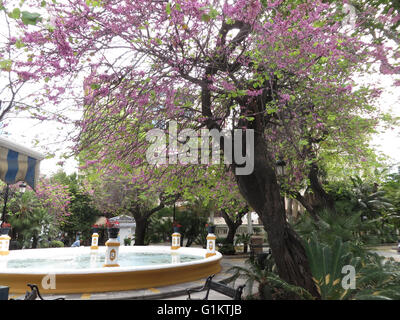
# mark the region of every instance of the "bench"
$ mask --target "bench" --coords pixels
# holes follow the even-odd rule
[[[207,278],[206,282],[202,288],[196,289],[187,289],[187,292],[188,296],[187,300],[196,300],[192,298],[191,297],[190,293],[196,292],[200,292],[206,290],[207,290],[205,297],[200,300],[208,300],[208,298],[210,290],[213,290],[232,298],[234,300],[241,300],[241,296],[245,285],[242,285],[235,289],[226,285],[221,282],[217,282],[212,280],[215,275],[212,275]]]
[[[27,291],[23,300],[35,300],[39,297],[40,300],[46,300],[41,295],[39,289],[37,285],[27,284],[28,287],[30,287],[31,291]],[[65,298],[61,297],[60,298],[52,299],[55,300],[65,300]],[[15,299],[11,299],[9,300],[13,300]]]

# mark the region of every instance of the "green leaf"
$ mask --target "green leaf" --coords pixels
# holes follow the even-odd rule
[[[169,3],[167,3],[166,8],[166,12],[169,16],[171,13],[171,4]]]
[[[201,21],[208,22],[212,19],[211,18],[210,15],[206,14],[203,14],[201,18],[203,20]]]
[[[38,21],[42,21],[41,20],[40,14],[36,13],[32,13],[27,11],[23,11],[22,14],[22,18],[21,16],[22,22],[26,25],[36,25]]]
[[[96,90],[100,88],[101,86],[98,84],[91,84],[91,89]]]
[[[0,61],[0,69],[4,70],[5,71],[11,71],[12,61],[13,60],[8,59]]]
[[[15,44],[15,46],[19,49],[25,46],[25,44],[19,39],[18,39]]]
[[[15,8],[13,11],[8,14],[9,17],[15,19],[19,19],[20,17],[20,10],[19,8]]]
[[[213,8],[211,8],[209,13],[211,18],[214,19],[219,15],[217,14],[219,14],[217,10]]]

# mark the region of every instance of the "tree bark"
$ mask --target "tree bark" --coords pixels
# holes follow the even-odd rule
[[[318,211],[326,209],[330,211],[335,212],[335,203],[333,199],[323,188],[319,180],[319,169],[316,164],[312,164],[310,168],[309,177],[310,182],[310,186],[313,192],[314,197],[314,201],[311,205],[316,215]]]
[[[271,165],[272,161],[267,158],[267,152],[265,144],[261,137],[256,136],[254,143],[254,170],[252,174],[248,175],[236,175],[237,183],[242,194],[249,204],[258,214],[268,235],[268,239],[277,268],[279,276],[286,281],[291,284],[303,287],[311,293],[315,298],[321,298],[314,283],[304,247],[300,238],[286,221],[284,198],[281,196],[275,173]]]

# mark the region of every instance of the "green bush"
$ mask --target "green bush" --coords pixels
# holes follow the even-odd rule
[[[60,241],[56,240],[53,240],[49,242],[49,247],[51,248],[60,247],[64,247],[64,243]]]
[[[223,244],[218,250],[221,254],[226,255],[234,255],[235,253],[235,249],[233,245],[231,244]]]
[[[132,239],[130,238],[125,238],[124,241],[124,245],[126,246],[130,246],[132,241]]]
[[[226,255],[233,255],[235,254],[235,250],[234,245],[230,244],[231,243],[226,243],[226,238],[224,238],[218,237],[216,240],[216,244],[220,253]]]

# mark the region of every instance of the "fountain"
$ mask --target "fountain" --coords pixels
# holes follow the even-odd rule
[[[212,274],[218,273],[221,269],[220,262],[222,255],[218,252],[206,258],[208,250],[197,248],[190,248],[182,247],[177,250],[173,250],[167,246],[120,246],[118,254],[118,266],[110,267],[106,265],[108,246],[100,246],[95,250],[88,247],[11,250],[8,255],[0,256],[0,284],[10,287],[10,293],[25,293],[27,289],[27,284],[37,284],[42,292],[52,294],[88,293],[131,290],[163,286],[192,281],[205,278]]]

